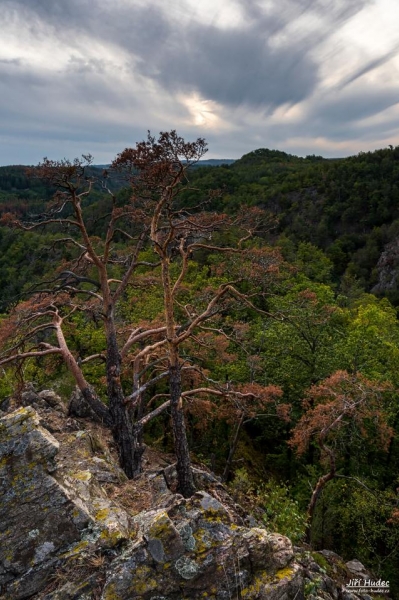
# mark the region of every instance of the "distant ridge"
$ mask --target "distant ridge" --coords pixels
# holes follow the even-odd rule
[[[205,160],[201,160],[193,166],[197,167],[210,166],[212,167],[215,166],[228,165],[233,164],[237,160],[239,159],[207,159]],[[108,169],[112,165],[108,164],[94,164],[96,165],[91,165],[95,168]]]
[[[208,166],[214,166],[229,165],[234,163],[238,159],[207,159],[205,160],[200,160],[196,165],[197,167]]]

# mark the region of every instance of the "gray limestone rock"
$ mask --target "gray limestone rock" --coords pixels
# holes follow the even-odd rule
[[[25,407],[0,418],[0,486],[2,518],[0,524],[0,600],[90,600],[94,597],[103,600],[232,600],[302,600],[310,598],[359,600],[356,594],[345,590],[348,574],[362,572],[363,566],[355,560],[347,564],[333,552],[314,553],[297,548],[295,555],[289,538],[258,527],[245,527],[240,510],[217,479],[204,471],[196,470],[195,477],[207,490],[198,491],[188,500],[175,493],[175,466],[149,475],[147,481],[152,486],[154,505],[132,516],[108,498],[100,483],[113,481],[116,486],[123,480],[106,444],[106,436],[98,429],[60,432],[57,440],[40,425],[39,416],[33,408]],[[57,398],[45,391],[40,398],[47,407],[59,412]]]
[[[62,400],[61,397],[52,390],[43,390],[37,394],[48,406],[66,415],[67,413],[67,408],[65,404]]]
[[[397,290],[399,281],[399,238],[396,238],[385,246],[384,250],[381,254],[376,267],[378,277],[378,281],[371,291],[376,294],[382,294],[388,291]]]
[[[51,434],[39,425],[39,417],[32,407],[24,407],[0,420],[0,491],[2,516],[0,526],[0,589],[6,591],[6,596],[16,600],[29,597],[44,586],[49,575],[62,560],[62,554],[74,548],[82,548],[94,541],[98,547],[111,547],[129,536],[129,518],[123,510],[111,504],[89,471],[78,470],[65,472],[56,469],[55,458],[59,449],[59,443]]]
[[[346,565],[347,569],[357,577],[365,578],[368,579],[371,577],[367,570],[361,562],[356,559],[346,562]]]
[[[241,597],[249,600],[257,598],[293,598],[300,588],[301,582],[298,565],[293,564],[293,554],[291,542],[286,537],[268,533],[261,529],[248,529],[235,524],[226,508],[217,500],[205,492],[198,492],[189,500],[177,496],[174,504],[168,509],[138,514],[135,519],[138,529],[138,539],[127,554],[114,562],[112,575],[107,579],[103,593],[103,600],[124,600],[130,598],[149,600],[162,592],[165,598],[197,599],[206,597],[221,598]]]
[[[31,407],[26,407],[2,418],[0,426],[0,490],[2,508],[0,558],[0,587],[12,589],[16,598],[23,598],[34,592],[42,577],[41,566],[55,558],[59,550],[80,539],[80,530],[87,525],[89,518],[87,512],[72,504],[51,474],[55,469],[54,459],[59,447],[58,442],[45,430],[40,427],[38,415]]]

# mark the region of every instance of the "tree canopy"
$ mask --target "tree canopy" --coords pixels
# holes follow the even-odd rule
[[[308,538],[316,548],[325,545],[349,558],[356,553],[395,582],[399,543],[397,514],[399,325],[397,320],[396,249],[399,229],[397,147],[345,159],[299,158],[276,150],[259,149],[226,166],[199,166],[208,146],[202,138],[188,143],[173,130],[148,138],[122,151],[105,170],[95,167],[91,156],[59,161],[45,160],[27,174],[23,167],[0,168],[0,282],[2,287],[0,329],[1,398],[18,393],[27,380],[39,387],[57,386],[69,397],[77,385],[70,411],[82,410],[111,428],[121,464],[130,478],[140,474],[146,443],[176,454],[180,492],[189,497],[195,488],[191,467],[193,459],[211,467],[246,500],[281,508],[285,528],[300,540],[307,514]],[[352,544],[349,548],[342,523],[351,523]],[[278,522],[270,513],[265,522]]]

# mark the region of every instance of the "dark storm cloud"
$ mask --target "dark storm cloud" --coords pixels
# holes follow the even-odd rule
[[[285,103],[294,104],[311,95],[318,82],[318,65],[311,53],[331,32],[336,25],[345,21],[367,4],[368,0],[282,0],[266,10],[261,2],[246,0],[242,3],[243,21],[234,27],[224,28],[191,20],[178,23],[179,12],[168,14],[156,5],[117,2],[110,4],[98,1],[65,0],[8,0],[6,6],[25,11],[25,18],[34,15],[41,23],[36,29],[38,36],[45,33],[47,27],[56,27],[59,36],[70,39],[71,30],[82,31],[98,39],[117,44],[132,56],[132,68],[172,92],[197,92],[204,97],[232,107],[244,104],[269,109]],[[284,36],[287,28],[305,13],[311,25],[313,19],[328,15],[323,24],[319,21],[316,28],[304,33],[290,32],[282,42],[275,39],[277,35]]]
[[[335,26],[345,21],[367,4],[369,0],[311,0],[281,0],[271,8],[265,9],[260,1],[247,0],[241,3],[244,14],[242,23],[233,27],[225,28],[192,20],[185,26],[181,27],[153,8],[137,8],[132,11],[130,24],[127,10],[125,25],[118,29],[118,40],[140,60],[136,66],[142,74],[157,81],[169,91],[197,92],[204,97],[232,107],[244,104],[257,107],[274,108],[284,103],[294,104],[304,99],[313,92],[318,82],[319,65],[312,56],[312,51],[326,39]],[[320,21],[309,31],[286,32],[305,12],[311,25],[322,14],[329,17],[323,25]],[[276,40],[277,36],[285,37],[283,42]]]
[[[249,35],[247,31],[228,30],[220,31],[210,27],[194,28],[187,32],[187,44],[190,39],[191,54],[181,53],[177,45],[170,45],[157,58],[156,62],[150,65],[142,64],[142,73],[156,79],[167,89],[187,92],[196,91],[205,97],[226,105],[237,106],[243,104],[275,107],[286,102],[293,103],[300,101],[313,91],[317,81],[317,67],[305,53],[301,53],[301,48],[293,45],[289,48],[273,49],[268,45],[267,36]]]

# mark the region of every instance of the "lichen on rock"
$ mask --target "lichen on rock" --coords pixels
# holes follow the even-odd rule
[[[2,513],[0,555],[0,598],[6,600],[92,600],[92,596],[103,600],[304,600],[309,590],[317,590],[317,597],[326,600],[357,600],[356,594],[343,592],[345,577],[366,571],[356,560],[346,564],[332,552],[311,553],[302,549],[294,551],[289,538],[262,528],[244,526],[245,518],[216,477],[195,469],[195,479],[207,488],[186,499],[174,492],[175,467],[171,465],[139,480],[152,492],[153,506],[130,513],[109,498],[101,483],[125,486],[108,447],[94,431],[81,429],[57,432],[58,440],[41,426],[39,416],[33,408],[25,407],[0,419],[0,486]],[[54,406],[57,411],[58,401],[50,395]]]
[[[31,407],[24,407],[3,417],[0,422],[0,490],[2,514],[0,556],[0,589],[6,590],[6,595],[16,600],[30,596],[42,588],[48,576],[62,560],[61,555],[89,533],[99,546],[111,547],[129,536],[128,517],[123,510],[112,505],[90,473],[79,471],[72,475],[68,475],[57,468],[55,459],[59,449],[59,442],[47,431],[40,426],[38,413]],[[106,511],[101,519],[95,517],[102,511]]]
[[[137,573],[141,573],[140,557],[146,556],[147,576],[149,581],[158,581],[157,590],[163,592],[166,598],[187,598],[193,599],[209,597],[221,598],[231,593],[234,598],[247,583],[253,585],[257,577],[262,577],[267,569],[267,584],[275,580],[275,586],[283,587],[282,579],[277,576],[278,571],[291,564],[293,553],[290,541],[282,536],[275,537],[260,529],[248,529],[235,524],[226,508],[217,500],[205,492],[197,492],[191,499],[176,498],[175,503],[165,510],[148,512],[135,517],[141,540],[114,566],[113,573],[104,587],[104,599],[111,591],[115,599],[136,598],[150,600],[153,595],[152,585],[147,589],[142,583],[128,583],[137,579]],[[248,584],[246,598],[258,598],[260,586],[251,588]],[[289,575],[297,570],[290,567],[287,571],[285,581],[288,585]],[[270,556],[277,548],[277,559]],[[210,595],[208,590],[215,590]]]

